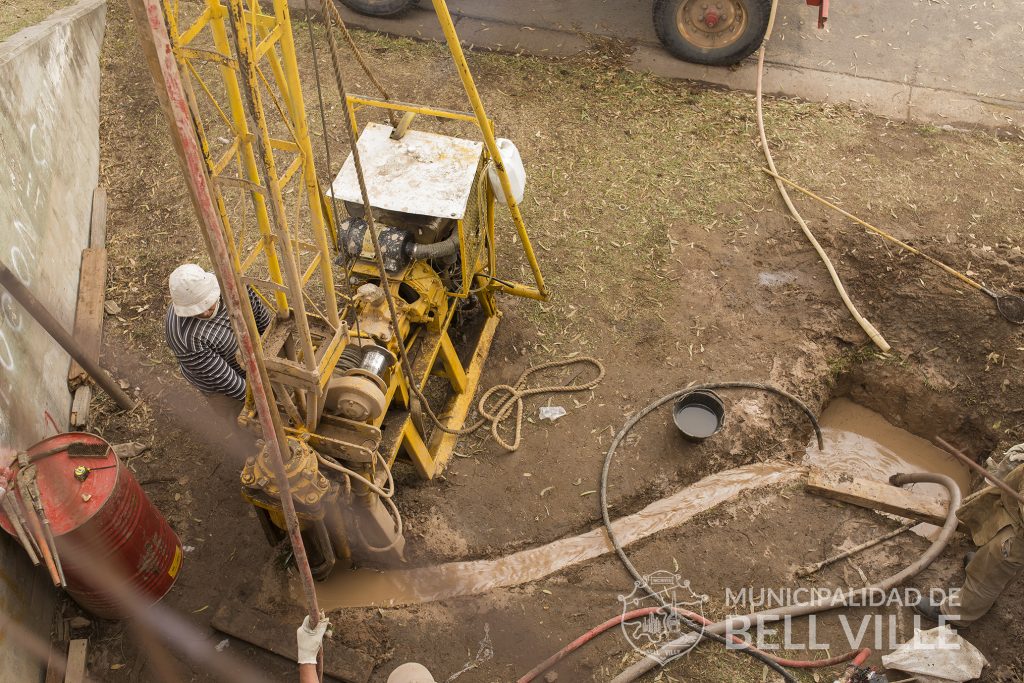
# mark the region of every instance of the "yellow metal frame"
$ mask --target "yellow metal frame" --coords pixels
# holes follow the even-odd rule
[[[359,334],[346,323],[353,311],[351,300],[339,306],[332,263],[337,241],[336,230],[318,181],[301,89],[293,31],[287,0],[205,0],[201,7],[178,0],[162,0],[173,52],[181,72],[238,279],[272,302],[277,317],[258,351],[267,369],[275,399],[283,412],[285,434],[294,439],[330,440],[319,432],[326,388],[344,349]],[[352,95],[345,100],[346,115],[358,131],[357,111],[375,109],[444,118],[475,124],[485,144],[484,161],[493,164],[534,279],[533,286],[498,278],[495,233],[496,202],[490,183],[483,179],[486,206],[482,209],[481,249],[469,254],[463,221],[458,221],[463,281],[458,291],[426,290],[421,308],[441,296],[434,319],[412,304],[395,325],[399,332],[391,346],[419,344],[414,378],[405,378],[398,366],[392,371],[386,399],[407,409],[385,447],[389,463],[403,449],[423,477],[435,477],[450,457],[457,439],[437,429],[428,442],[411,403],[409,381],[424,386],[432,373],[447,377],[454,396],[441,413],[450,428],[458,429],[466,419],[500,315],[493,294],[499,291],[537,299],[547,299],[543,278],[494,137],[494,124],[486,115],[444,0],[432,0],[472,109],[471,113]],[[448,333],[457,298],[477,297],[487,317],[469,365],[463,368]],[[366,264],[354,263],[343,275],[374,276]],[[373,425],[358,427],[377,439],[390,410]],[[392,285],[422,286],[413,267],[407,280],[397,276]],[[336,429],[358,428],[333,421]],[[251,400],[246,407],[249,419],[253,417]]]

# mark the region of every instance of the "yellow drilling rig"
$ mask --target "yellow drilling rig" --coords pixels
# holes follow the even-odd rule
[[[330,0],[322,9],[325,29],[309,30],[309,41],[328,161],[330,132],[322,103],[327,89],[341,99],[350,152],[328,189],[318,174],[300,79],[300,63],[287,0],[130,0],[141,42],[165,112],[206,244],[222,287],[248,376],[247,398],[238,422],[263,431],[263,441],[240,470],[242,496],[255,507],[271,542],[300,533],[315,578],[325,578],[340,560],[402,556],[403,541],[390,470],[398,457],[407,458],[423,478],[434,478],[444,467],[465,424],[498,321],[497,292],[544,300],[544,283],[519,208],[500,142],[480,99],[444,0],[433,1],[471,112],[396,102],[371,74]],[[516,282],[499,269],[495,226],[496,202],[507,206],[534,279],[532,286]],[[340,36],[380,91],[380,97],[348,94],[342,72]],[[259,335],[245,289],[252,288],[276,311],[274,322]],[[454,121],[471,135],[455,136],[412,128],[416,116],[428,124]],[[321,78],[317,42],[333,68],[333,78]]]

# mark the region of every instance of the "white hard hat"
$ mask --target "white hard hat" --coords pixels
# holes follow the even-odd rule
[[[388,677],[387,683],[436,683],[428,669],[419,663],[411,662],[403,664],[395,669]]]
[[[179,316],[185,317],[198,315],[210,309],[220,298],[220,287],[215,275],[194,264],[183,264],[174,270],[169,277],[169,288],[174,312]]]

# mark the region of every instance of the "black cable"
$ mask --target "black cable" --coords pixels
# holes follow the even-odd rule
[[[815,431],[819,450],[823,448],[822,432],[813,413],[801,400],[779,388],[764,384],[743,382],[724,382],[694,385],[665,395],[645,407],[628,420],[612,441],[605,456],[600,483],[600,502],[602,517],[607,533],[615,551],[624,566],[639,586],[651,597],[667,608],[673,607],[652,589],[627,556],[614,531],[608,510],[607,481],[611,462],[617,449],[626,436],[641,419],[666,403],[695,391],[730,389],[753,389],[770,392],[785,397],[794,403],[807,415]],[[735,643],[735,649],[756,659],[782,676],[787,683],[795,683],[795,678],[784,668],[768,656],[743,644]],[[725,637],[711,633],[705,633],[702,625],[679,614],[679,620],[698,635],[695,645],[704,637],[729,646],[729,642]]]

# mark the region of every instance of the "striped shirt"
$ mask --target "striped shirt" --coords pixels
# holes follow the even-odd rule
[[[166,318],[166,338],[168,346],[176,356],[183,376],[202,391],[210,393],[220,393],[239,400],[244,400],[246,387],[245,372],[236,359],[237,340],[231,326],[227,310],[222,299],[216,313],[208,318],[189,316],[178,316],[170,306]],[[258,331],[262,334],[270,323],[271,313],[250,286],[248,292]]]

